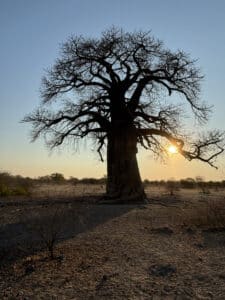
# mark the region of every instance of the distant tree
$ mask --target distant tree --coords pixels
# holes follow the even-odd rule
[[[203,194],[209,194],[210,192],[208,188],[208,185],[206,181],[205,183],[205,180],[203,176],[196,176],[196,182],[198,187]]]
[[[199,176],[196,176],[195,180],[197,181],[195,182],[201,183],[199,182],[204,182],[205,180],[206,179],[202,176],[198,175]]]
[[[178,182],[177,182],[172,178],[166,182],[166,188],[168,191],[171,197],[172,196],[175,194],[175,190],[176,192],[179,188],[179,186]]]
[[[38,182],[45,183],[50,183],[51,181],[51,176],[50,175],[46,175],[44,176],[39,176],[37,179]]]
[[[187,179],[182,179],[180,180],[180,184],[182,188],[190,189],[194,189],[196,185],[196,183],[194,179],[192,178],[185,178]]]
[[[71,176],[68,180],[68,182],[75,185],[79,183],[79,179],[75,177],[73,177]]]
[[[50,175],[50,179],[54,182],[57,183],[61,183],[65,181],[65,179],[63,175],[64,174],[58,173],[53,173]]]
[[[98,184],[99,182],[99,180],[95,178],[84,178],[80,180],[80,183],[87,184]]]
[[[151,184],[151,182],[147,179],[146,178],[143,182],[144,185],[147,186]]]
[[[188,55],[181,51],[171,51],[164,47],[162,42],[152,37],[149,32],[138,32],[130,33],[113,27],[103,33],[100,38],[71,37],[63,46],[61,56],[43,79],[41,92],[42,100],[40,108],[25,117],[23,121],[33,123],[33,141],[43,135],[48,146],[52,148],[59,146],[67,140],[71,140],[76,143],[87,136],[92,137],[96,143],[98,152],[102,161],[104,145],[107,149],[107,182],[106,189],[108,197],[129,201],[143,200],[145,195],[139,172],[136,156],[139,145],[160,156],[166,153],[166,143],[170,142],[177,147],[179,153],[189,160],[199,160],[214,166],[214,159],[225,150],[222,144],[223,134],[218,131],[214,131],[193,140],[193,135],[187,136],[182,128],[181,123],[183,112],[180,105],[176,104],[176,100],[169,104],[165,100],[166,96],[180,95],[190,106],[194,115],[200,123],[207,121],[210,108],[199,100],[200,85],[202,77],[194,61]],[[54,104],[59,101],[54,108]]]

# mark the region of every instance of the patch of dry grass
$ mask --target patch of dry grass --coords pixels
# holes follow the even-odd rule
[[[0,299],[7,299],[71,299],[188,299],[222,299],[225,293],[224,280],[225,276],[224,272],[225,264],[224,232],[210,232],[210,242],[206,242],[209,236],[204,234],[204,229],[213,228],[223,228],[225,224],[224,209],[225,204],[224,191],[213,191],[209,194],[200,194],[198,190],[187,190],[181,189],[171,196],[165,189],[147,186],[146,191],[149,198],[149,204],[138,206],[100,206],[93,205],[90,210],[90,220],[95,218],[96,222],[85,230],[58,243],[56,248],[55,256],[62,258],[53,260],[46,259],[46,251],[38,252],[16,260],[9,268],[0,274]],[[3,207],[4,218],[0,219],[2,224],[7,225],[7,213],[9,218],[20,213],[17,209],[23,210],[27,213],[31,210],[35,210],[37,214],[43,214],[49,209],[54,208],[54,199],[70,198],[72,204],[74,196],[82,196],[84,200],[88,195],[95,194],[99,195],[104,192],[104,187],[96,185],[46,185],[36,187],[33,193],[33,198],[29,201],[44,199],[52,205],[36,206],[15,206]],[[112,211],[117,209],[122,211],[116,214]],[[61,208],[69,209],[70,203]],[[109,214],[109,218],[102,218],[105,214]]]

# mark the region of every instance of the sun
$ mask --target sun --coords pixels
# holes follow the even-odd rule
[[[172,145],[171,144],[168,148],[168,152],[171,154],[175,154],[178,153],[178,150],[176,146]]]

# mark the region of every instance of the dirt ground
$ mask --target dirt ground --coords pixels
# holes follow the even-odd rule
[[[219,190],[204,194],[197,190],[178,190],[171,196],[164,188],[146,187],[149,203],[144,205],[115,205],[97,204],[104,191],[104,186],[73,186],[66,185],[51,186],[43,185],[35,188],[29,198],[18,197],[0,198],[0,299],[181,299],[225,299],[225,191]],[[54,259],[50,259],[42,235],[50,236],[56,231],[56,242]]]

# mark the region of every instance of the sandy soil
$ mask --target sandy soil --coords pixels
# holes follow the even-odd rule
[[[153,188],[145,188],[149,198],[149,204],[143,205],[100,205],[95,203],[103,191],[103,187],[87,186],[72,188],[68,186],[60,187],[41,186],[36,188],[31,198],[27,199],[12,198],[0,199],[0,225],[0,253],[1,257],[0,278],[0,299],[186,299],[225,299],[225,227],[224,218],[225,197],[224,191],[212,191],[207,195],[201,194],[195,190],[183,190],[176,192],[174,196],[169,196],[163,189]],[[61,231],[57,239],[57,245],[54,260],[49,259],[36,229],[41,223],[46,232],[52,225],[51,221],[57,210],[57,216],[56,229]]]

